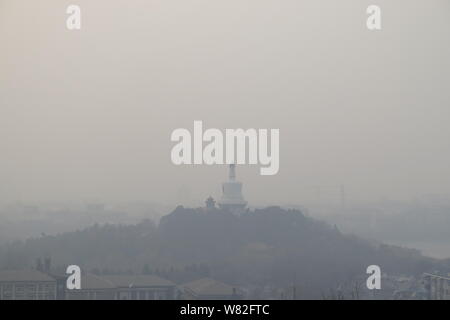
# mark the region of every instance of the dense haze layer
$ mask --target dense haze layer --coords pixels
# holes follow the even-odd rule
[[[174,166],[170,159],[170,133],[181,126],[192,130],[193,120],[202,120],[207,128],[280,128],[280,170],[277,176],[259,176],[259,166],[238,167],[238,176],[244,183],[244,194],[251,204],[282,203],[303,203],[317,186],[345,186],[349,201],[359,202],[382,198],[407,199],[425,194],[450,194],[450,125],[450,25],[448,0],[346,1],[205,0],[123,1],[0,0],[0,201],[76,201],[90,199],[105,201],[138,200],[176,202],[180,193],[188,194],[196,201],[220,194],[220,183],[226,176],[226,168],[218,166]],[[366,7],[376,2],[382,8],[383,30],[371,33],[366,27]],[[82,30],[71,32],[66,29],[66,7],[74,2],[82,8]]]

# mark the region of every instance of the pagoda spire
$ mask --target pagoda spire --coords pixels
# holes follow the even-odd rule
[[[229,180],[231,181],[235,181],[236,177],[236,174],[235,169],[236,165],[234,164],[230,164],[229,169]]]

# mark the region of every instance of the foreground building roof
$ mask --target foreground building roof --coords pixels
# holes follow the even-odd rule
[[[44,273],[40,272],[36,270],[7,270],[5,271],[0,271],[0,282],[53,282],[57,280]]]

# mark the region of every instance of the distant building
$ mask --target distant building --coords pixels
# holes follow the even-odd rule
[[[90,274],[82,276],[81,282],[81,290],[66,290],[66,299],[69,300],[167,300],[176,298],[176,286],[172,282],[153,275],[114,275],[98,276]]]
[[[215,280],[210,278],[202,278],[182,285],[182,299],[191,300],[239,300],[243,298],[242,294],[236,288],[221,282]]]
[[[237,181],[236,180],[235,165],[231,164],[229,168],[229,181],[222,183],[222,196],[218,204],[220,208],[227,210],[235,214],[240,214],[244,212],[247,204],[242,194],[242,183]]]
[[[112,276],[102,276],[102,278],[112,283],[115,288],[115,300],[172,300],[177,298],[176,285],[172,282],[154,275],[139,275],[135,276],[121,275],[116,275]]]
[[[56,283],[56,299],[59,300],[65,300],[66,298],[66,291],[68,275],[67,274],[63,274],[50,272],[46,272],[47,275],[52,278],[55,279]]]
[[[57,292],[57,281],[53,278],[44,273],[34,270],[22,271],[18,271],[0,271],[0,300],[55,300]]]
[[[450,277],[446,277],[438,275],[430,274],[426,273],[424,276],[425,286],[428,291],[428,296],[430,300],[450,300]]]
[[[70,290],[66,288],[66,276],[56,276],[35,270],[23,271],[0,271],[0,300],[54,300],[58,299],[65,300],[170,300],[178,298],[178,291],[176,285],[169,281],[153,275],[137,275],[135,276],[123,275],[99,276],[91,274],[83,274],[81,277],[81,289],[76,289]]]
[[[116,296],[116,286],[111,282],[99,276],[93,275],[91,274],[81,275],[81,289],[76,289],[70,290],[66,289],[65,296],[65,300],[114,300]]]

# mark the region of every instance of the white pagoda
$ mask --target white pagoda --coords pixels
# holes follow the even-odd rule
[[[222,196],[218,203],[219,207],[223,209],[227,210],[235,214],[240,214],[244,212],[246,208],[247,204],[242,194],[242,183],[237,181],[236,180],[235,165],[231,164],[229,168],[229,181],[222,183]]]

